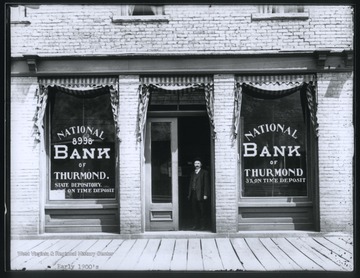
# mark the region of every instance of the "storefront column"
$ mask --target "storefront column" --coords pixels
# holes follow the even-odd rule
[[[226,74],[222,75],[214,75],[214,113],[216,133],[216,137],[214,146],[215,150],[215,189],[216,211],[215,215],[216,219],[216,233],[232,233],[237,232],[238,219],[237,206],[237,190],[238,186],[236,183],[236,167],[237,163],[236,158],[236,146],[232,136],[232,132],[234,101],[234,75]]]
[[[141,204],[141,191],[140,144],[137,140],[137,132],[138,95],[139,75],[119,75],[119,119],[118,117],[120,139],[119,150],[119,201],[120,231],[121,234],[135,234],[141,232],[142,215]]]
[[[351,232],[353,228],[353,191],[354,182],[353,171],[354,138],[353,115],[353,77],[352,73],[323,73],[318,75],[317,85],[318,89],[318,107],[319,139],[318,143],[319,153],[319,188],[320,232]]]
[[[39,143],[35,142],[34,129],[34,122],[33,120],[36,109],[37,101],[36,95],[37,85],[37,78],[31,77],[12,77],[11,82],[10,107],[10,115],[11,145],[10,154],[11,158],[10,173],[11,218],[10,228],[11,227],[11,236],[17,235],[21,236],[30,235],[36,235],[42,232],[42,224],[40,224],[44,203],[42,186],[45,191],[45,185],[41,184],[40,167],[44,166],[45,156],[44,161],[40,162],[40,145],[43,144],[43,140]],[[46,168],[42,168],[43,172],[45,173]]]

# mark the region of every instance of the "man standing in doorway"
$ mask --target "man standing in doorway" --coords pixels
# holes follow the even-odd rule
[[[195,169],[192,173],[190,178],[189,191],[188,199],[191,201],[192,211],[194,219],[194,226],[190,229],[195,230],[205,230],[205,202],[208,198],[209,190],[209,176],[207,171],[201,168],[202,167],[202,163],[200,158],[196,158],[194,161],[194,165]]]

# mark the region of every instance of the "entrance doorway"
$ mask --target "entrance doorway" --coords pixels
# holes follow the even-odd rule
[[[145,231],[189,230],[192,225],[193,216],[191,210],[191,202],[187,199],[189,188],[190,176],[194,168],[193,163],[194,157],[201,157],[203,168],[209,171],[209,180],[211,180],[211,137],[209,121],[207,115],[202,116],[186,116],[149,118],[147,122],[145,149]],[[211,211],[211,195],[205,202],[206,222],[206,230],[212,230]]]
[[[208,116],[202,117],[182,117],[178,119],[178,133],[179,155],[179,169],[181,169],[181,173],[179,173],[179,230],[187,230],[194,225],[193,221],[193,217],[191,209],[191,203],[187,198],[189,191],[190,176],[194,168],[193,164],[194,158],[199,157],[202,161],[202,168],[206,169],[211,174],[211,149],[210,145],[211,137]],[[209,197],[205,202],[206,230],[211,230],[211,196],[207,196]]]

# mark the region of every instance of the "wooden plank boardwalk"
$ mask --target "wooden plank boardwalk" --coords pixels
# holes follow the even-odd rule
[[[107,270],[130,271],[264,271],[339,271],[344,272],[353,270],[353,237],[333,236],[320,237],[303,236],[304,237],[244,237],[221,238],[216,237],[198,238],[184,238],[114,239],[57,239],[35,240],[11,240],[11,270]]]

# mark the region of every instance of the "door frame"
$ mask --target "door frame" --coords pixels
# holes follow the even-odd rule
[[[178,191],[178,126],[176,117],[163,117],[159,118],[148,118],[146,124],[146,129],[144,145],[144,198],[145,204],[144,208],[145,222],[145,231],[166,230],[179,230],[179,214]],[[152,195],[151,193],[152,179],[151,172],[152,168],[151,161],[151,124],[154,122],[171,122],[171,171],[172,193],[172,203],[153,203],[151,199]]]
[[[141,176],[142,184],[142,217],[142,232],[147,232],[149,231],[146,226],[146,223],[148,214],[146,205],[147,187],[147,180],[146,171],[150,171],[146,168],[146,153],[148,149],[146,138],[149,136],[147,130],[148,122],[154,119],[171,119],[175,118],[176,120],[180,117],[195,116],[204,116],[208,117],[207,111],[147,111],[147,117],[146,124],[142,136],[142,142],[141,146],[142,170]],[[210,142],[211,162],[210,184],[211,190],[211,232],[216,233],[216,205],[215,170],[216,165],[215,160],[215,153],[214,149],[215,145],[214,138],[214,132],[210,127],[210,132],[209,136],[211,136]]]

